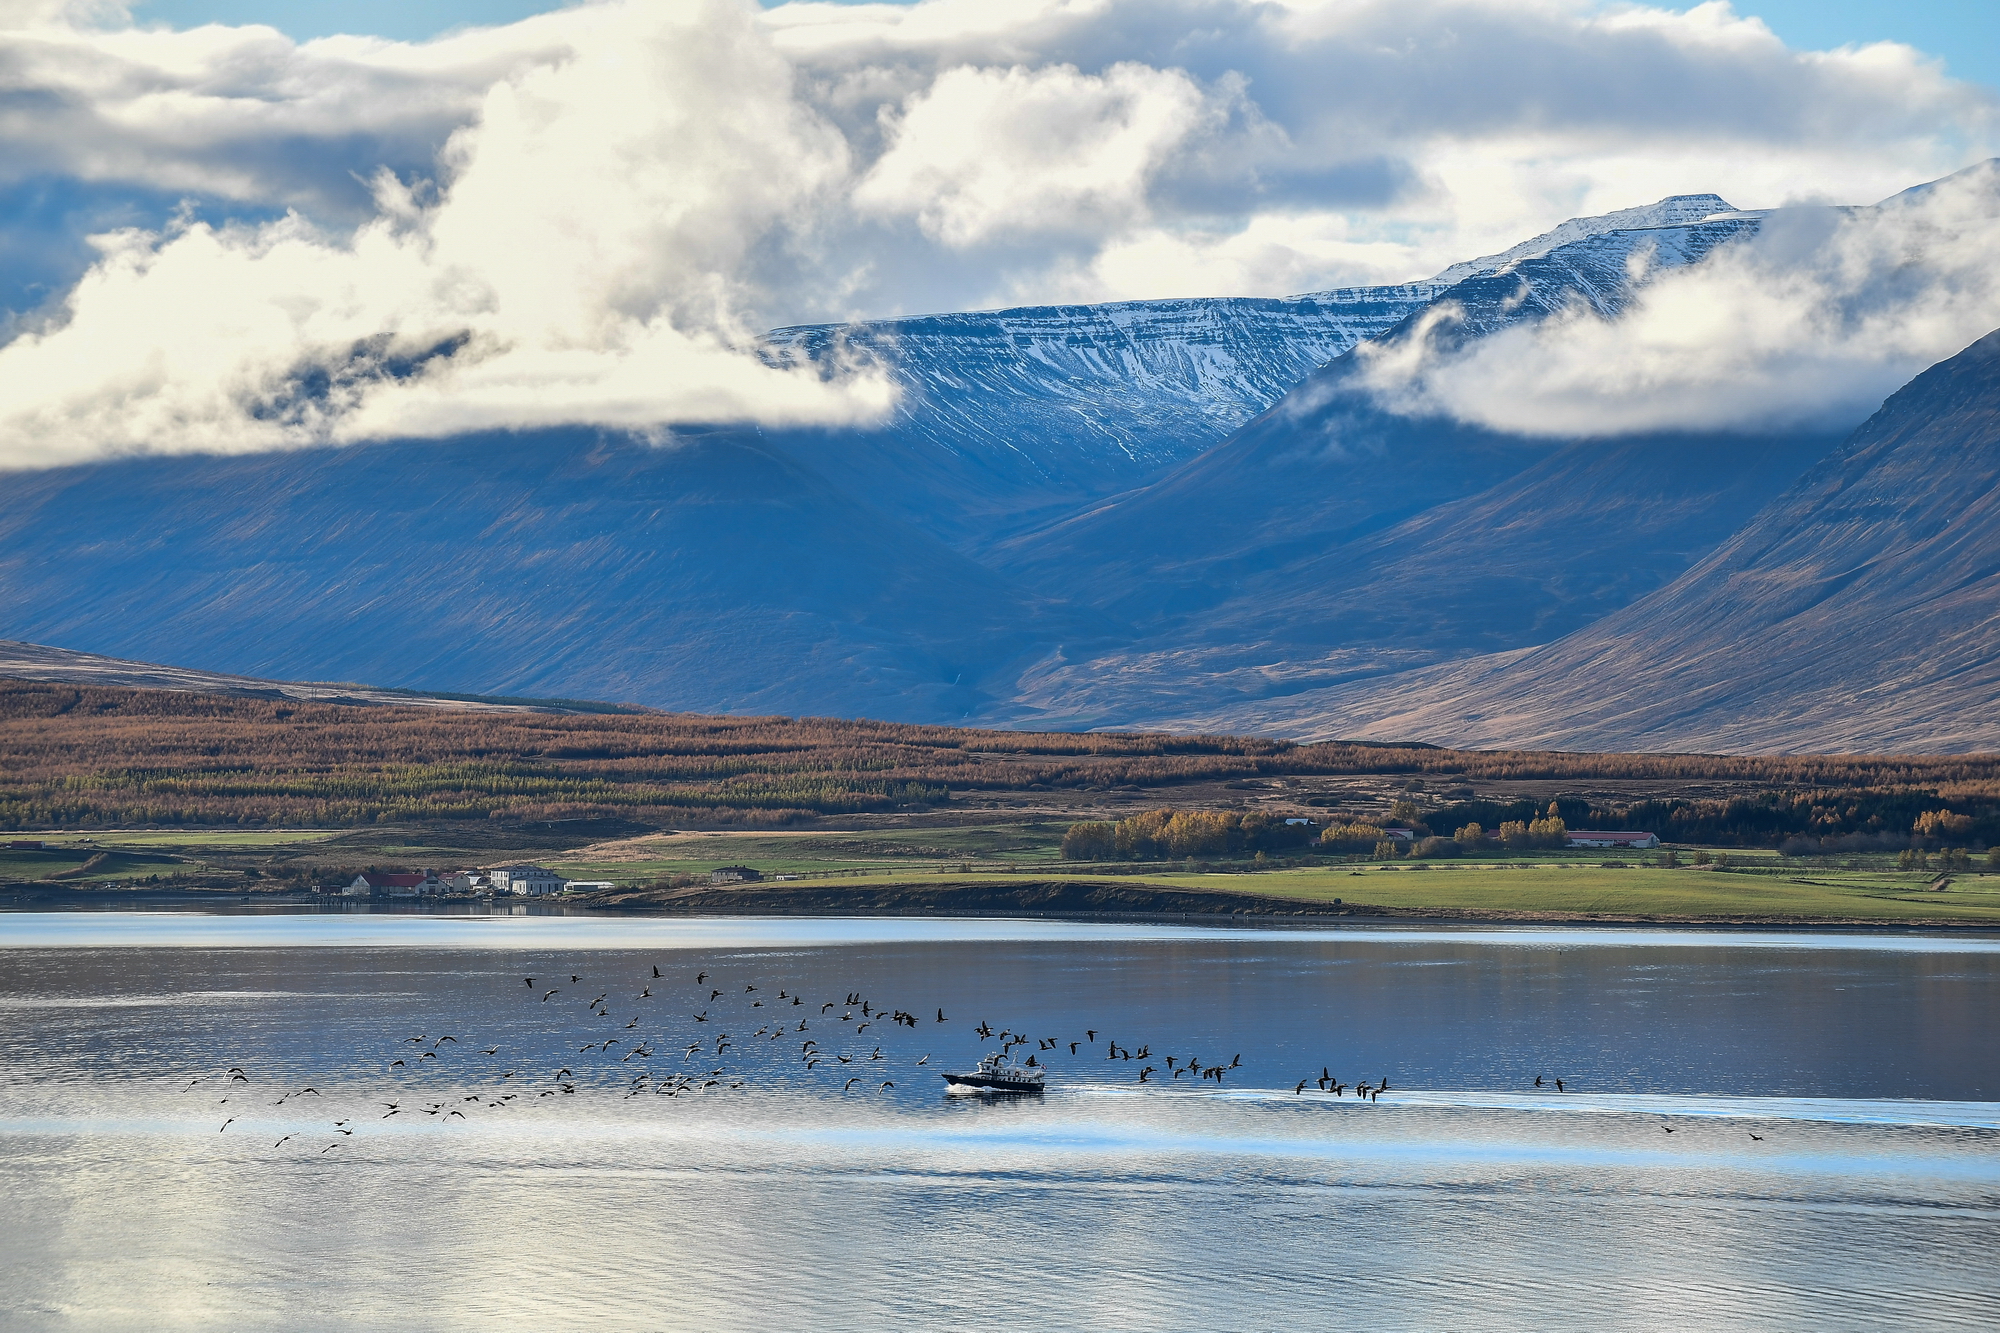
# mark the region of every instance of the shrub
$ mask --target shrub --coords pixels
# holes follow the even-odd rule
[[[1067,860],[1096,861],[1110,858],[1116,852],[1116,827],[1113,823],[1101,821],[1087,821],[1072,824],[1063,837],[1060,849],[1061,858]]]
[[[1385,835],[1381,826],[1365,824],[1329,825],[1320,835],[1321,844],[1329,849],[1353,851],[1365,850],[1382,841]]]
[[[1421,839],[1412,846],[1410,853],[1412,857],[1422,859],[1433,859],[1458,855],[1460,850],[1458,842],[1454,839],[1433,836]]]
[[[1973,822],[1971,816],[1953,813],[1948,808],[1920,813],[1913,825],[1913,833],[1920,838],[1962,837],[1970,832]]]

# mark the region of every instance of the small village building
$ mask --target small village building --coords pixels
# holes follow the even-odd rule
[[[443,882],[434,874],[428,871],[410,873],[362,873],[342,890],[342,896],[369,897],[373,896],[408,897],[434,895],[444,891]]]
[[[763,878],[760,871],[747,866],[724,866],[711,871],[709,882],[713,886],[745,882],[756,882]]]
[[[615,882],[608,881],[565,880],[563,887],[565,892],[585,893],[603,891],[607,891],[617,887]]]
[[[540,896],[560,892],[564,883],[563,877],[552,870],[532,864],[523,864],[493,868],[488,873],[494,893],[521,896]]]
[[[1657,836],[1649,832],[1570,830],[1568,837],[1570,847],[1616,848],[1625,849],[1647,849],[1660,847],[1660,841]]]
[[[1384,838],[1402,842],[1408,842],[1414,839],[1414,830],[1402,827],[1387,827],[1382,830]]]
[[[466,894],[483,895],[493,892],[491,878],[483,872],[476,870],[461,870],[443,877],[442,882],[446,892],[456,894]]]

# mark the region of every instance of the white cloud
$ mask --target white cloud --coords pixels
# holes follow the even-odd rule
[[[1441,354],[1422,338],[1379,352],[1368,377],[1381,402],[1406,414],[1442,414],[1509,432],[1579,437],[1681,428],[1838,427],[1853,425],[1917,372],[1959,351],[2000,324],[2000,164],[1987,163],[1867,209],[1804,207],[1776,211],[1755,237],[1725,246],[1696,266],[1661,271],[1618,318],[1604,319],[1581,306],[1536,325],[1519,326]]]
[[[130,232],[103,238],[103,258],[68,297],[60,322],[0,349],[0,425],[14,464],[56,462],[77,452],[227,450],[578,422],[643,429],[678,420],[753,418],[769,421],[852,420],[884,409],[890,390],[878,376],[824,384],[814,371],[770,369],[744,350],[757,330],[743,324],[750,251],[814,210],[848,172],[845,143],[790,96],[791,71],[735,7],[689,3],[635,31],[628,12],[605,8],[574,26],[567,58],[531,67],[488,88],[475,123],[454,134],[441,156],[445,179],[430,202],[386,174],[376,179],[377,215],[350,236],[327,236],[296,216],[259,226],[186,225],[162,236]]]
[[[0,464],[34,465],[116,449],[233,449],[567,421],[643,430],[697,417],[841,421],[879,409],[887,389],[864,373],[831,382],[762,366],[744,346],[764,326],[1041,300],[1280,293],[1418,277],[1580,215],[1710,189],[1748,207],[1803,197],[1866,199],[2000,151],[1996,97],[1902,46],[1800,54],[1720,3],[1683,13],[1578,0],[1020,0],[931,0],[911,6],[792,4],[761,12],[745,0],[600,0],[526,21],[415,44],[346,37],[295,44],[268,27],[145,30],[59,3],[0,7],[0,190],[56,179],[199,197],[203,218],[104,237],[98,262],[41,327],[0,350]]]
[[[1015,242],[1047,233],[1114,233],[1147,210],[1148,188],[1153,178],[1204,124],[1217,118],[1202,91],[1182,72],[1123,62],[1094,77],[1072,67],[981,69],[966,65],[946,71],[896,113],[884,108],[890,146],[855,189],[854,202],[877,217],[915,217],[925,234],[958,249],[1003,236]]]

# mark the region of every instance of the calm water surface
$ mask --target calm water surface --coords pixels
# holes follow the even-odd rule
[[[6,1328],[880,1329],[1009,1319],[1057,1329],[1522,1328],[1990,1328],[2000,1325],[2000,942],[1992,938],[1614,931],[1192,929],[1046,922],[20,914],[0,915],[0,1321]],[[1047,1095],[998,1101],[946,1097],[935,1072],[977,1059],[977,1023],[1056,1040]],[[1342,1082],[1390,1080],[1378,1101],[1293,1089],[1325,1069]],[[1221,1083],[1167,1075],[1166,1057],[1229,1066]],[[866,1019],[849,995],[920,1018],[916,1028]],[[810,1071],[799,1058],[808,1039],[830,1058]]]

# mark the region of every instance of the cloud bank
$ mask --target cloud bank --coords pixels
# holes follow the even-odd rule
[[[1850,428],[1916,373],[1953,355],[2000,324],[2000,163],[1990,161],[1869,208],[1799,207],[1774,211],[1755,236],[1726,245],[1697,265],[1663,270],[1616,319],[1602,318],[1582,304],[1538,324],[1517,326],[1443,353],[1429,338],[1375,352],[1365,379],[1381,404],[1406,415],[1443,415],[1513,433],[1583,437],[1673,429]]]
[[[1418,277],[1578,215],[1705,189],[1751,207],[1804,197],[1871,198],[2000,150],[1996,98],[1902,46],[1799,53],[1720,3],[1683,13],[1564,0],[1021,0],[930,0],[910,7],[794,3],[763,12],[744,0],[609,0],[416,45],[350,36],[296,44],[266,27],[142,30],[106,7],[0,1],[0,51],[15,91],[0,113],[0,197],[54,183],[188,204],[93,238],[92,260],[0,350],[0,466],[38,466],[117,452],[251,449],[569,423],[645,432],[692,420],[857,422],[887,408],[890,389],[864,366],[831,376],[759,361],[753,336],[772,325],[1026,302],[1291,292]],[[1499,361],[1430,384],[1440,403],[1468,413]],[[1539,413],[1578,395],[1549,389]]]

